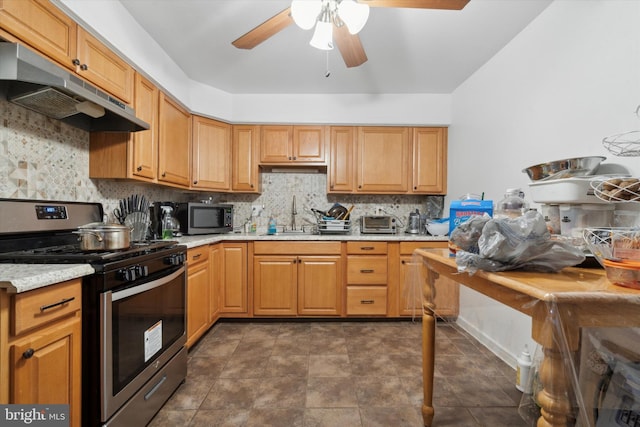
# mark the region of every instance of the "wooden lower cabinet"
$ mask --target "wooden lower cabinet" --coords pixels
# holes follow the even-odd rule
[[[347,315],[358,315],[362,316],[377,315],[387,315],[387,286],[347,286]]]
[[[221,246],[221,267],[218,273],[221,277],[220,294],[220,315],[227,317],[246,317],[249,315],[248,296],[248,284],[247,243],[222,243]]]
[[[7,294],[5,290],[0,290],[0,346],[3,350],[0,356],[0,371],[5,379],[0,386],[0,403],[31,404],[68,404],[70,408],[70,427],[80,427],[81,421],[81,278],[18,294]],[[54,304],[50,309],[44,311],[39,308]]]
[[[207,245],[187,250],[187,347],[191,347],[208,329],[210,325],[209,318],[210,272],[208,256],[210,255]]]
[[[426,275],[426,268],[420,259],[415,259],[411,255],[416,248],[447,248],[447,242],[400,242],[400,257],[398,303],[399,314],[403,316],[422,315],[422,288]],[[459,284],[445,277],[439,277],[436,281],[432,292],[436,316],[451,318],[457,317],[459,313]]]
[[[343,272],[340,242],[311,242],[271,241],[271,242],[254,242],[253,273],[253,314],[257,316],[338,316],[342,314],[343,286]]]

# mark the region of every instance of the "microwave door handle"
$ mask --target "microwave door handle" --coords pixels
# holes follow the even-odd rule
[[[177,278],[186,272],[185,266],[181,266],[178,270],[171,274],[153,281],[112,293],[112,301],[116,301],[125,298],[162,286],[172,281]]]

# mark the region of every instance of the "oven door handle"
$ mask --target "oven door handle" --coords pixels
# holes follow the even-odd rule
[[[177,270],[173,273],[169,275],[150,282],[135,286],[119,291],[112,293],[112,301],[116,301],[122,299],[141,293],[145,292],[150,290],[164,285],[172,281],[186,272],[185,266],[182,266]]]

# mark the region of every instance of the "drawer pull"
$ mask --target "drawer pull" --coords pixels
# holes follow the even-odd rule
[[[359,249],[363,250],[374,250],[374,247],[372,246],[364,246]]]
[[[374,304],[375,301],[373,300],[361,300],[360,303],[363,304]]]
[[[34,355],[35,351],[33,348],[30,348],[25,351],[24,351],[22,356],[23,356],[24,359],[28,359],[32,357]]]
[[[192,258],[194,261],[198,259],[202,256],[202,253],[197,253],[199,254],[194,254]]]
[[[360,273],[374,273],[374,270],[372,269],[362,269],[361,268]]]
[[[66,304],[71,301],[75,300],[75,297],[71,297],[69,298],[65,298],[58,302],[47,305],[41,306],[39,311],[43,312],[49,309]]]

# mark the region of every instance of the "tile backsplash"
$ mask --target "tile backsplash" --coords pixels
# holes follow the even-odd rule
[[[362,195],[326,195],[326,173],[298,172],[262,172],[262,195],[186,192],[161,186],[119,181],[89,179],[89,133],[10,103],[2,99],[0,105],[0,198],[102,202],[106,213],[111,213],[120,199],[133,194],[144,194],[150,201],[197,201],[211,198],[213,202],[228,202],[235,205],[235,225],[240,226],[250,217],[252,205],[264,206],[264,211],[256,221],[259,229],[266,228],[269,216],[273,215],[279,225],[290,225],[293,200],[295,195],[297,211],[296,221],[298,225],[315,223],[315,218],[310,209],[315,208],[326,210],[336,202],[346,206],[354,205],[352,220],[364,215],[374,214],[376,208],[381,208],[384,214],[397,216],[403,224],[409,213],[417,209],[424,212],[427,200],[442,205],[442,196]]]

